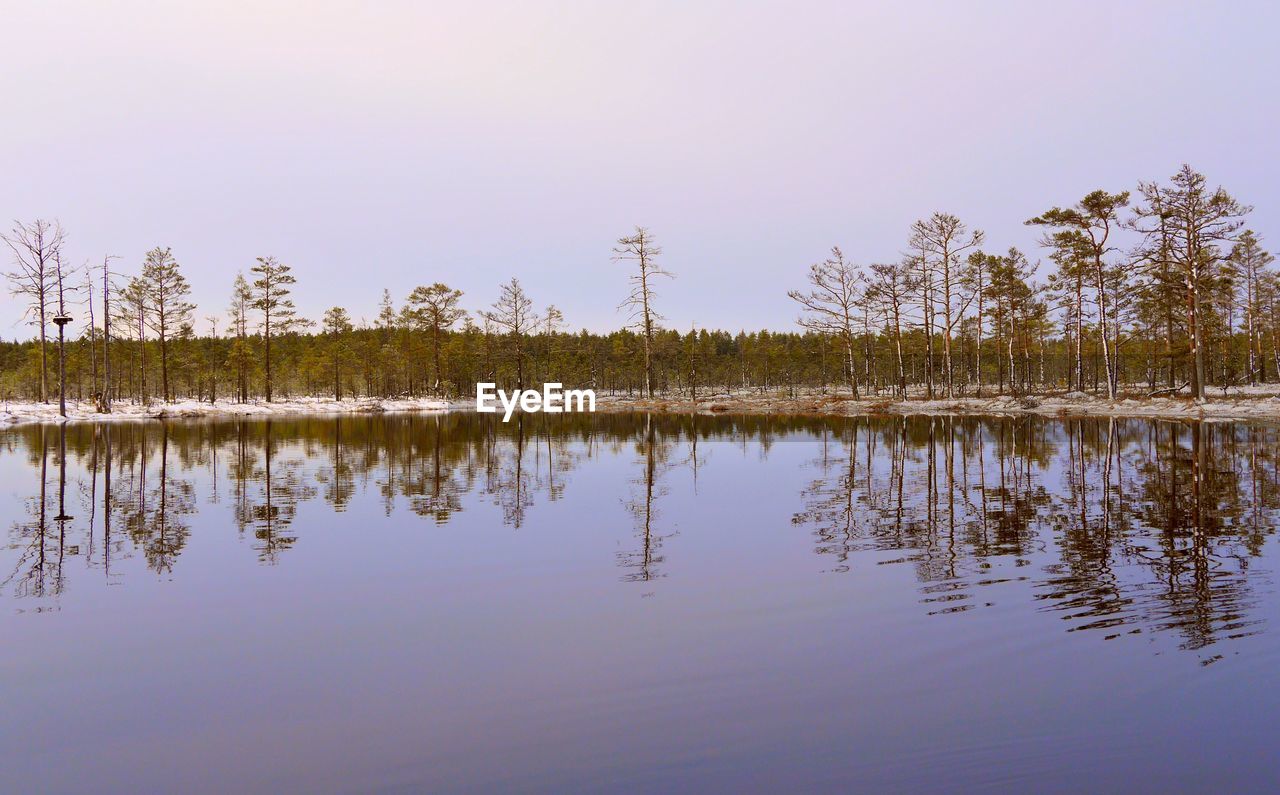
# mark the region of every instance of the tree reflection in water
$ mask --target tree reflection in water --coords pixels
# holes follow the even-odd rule
[[[627,510],[635,517],[638,549],[618,552],[618,563],[625,571],[624,581],[645,582],[664,576],[659,568],[665,559],[661,549],[664,540],[674,533],[658,533],[659,514],[656,501],[668,494],[668,489],[661,483],[663,476],[673,467],[669,460],[676,441],[660,435],[652,416],[645,415],[635,444],[640,473],[632,482],[632,495],[625,502]],[[696,433],[693,433],[691,445],[696,449]]]
[[[506,526],[521,529],[540,505],[561,500],[573,490],[574,473],[602,458],[630,461],[629,476],[616,488],[631,525],[616,560],[622,581],[644,583],[667,576],[665,542],[674,535],[687,500],[726,498],[698,496],[699,468],[770,466],[769,455],[779,440],[805,445],[814,451],[792,514],[792,525],[810,534],[822,569],[838,574],[873,565],[909,565],[929,614],[963,613],[994,602],[1002,584],[1021,583],[1043,611],[1064,618],[1069,631],[1173,632],[1188,650],[1259,631],[1259,567],[1280,507],[1279,431],[1269,425],[1170,421],[926,416],[847,419],[621,415],[518,415],[508,424],[470,413],[424,415],[18,427],[0,434],[0,454],[23,463],[25,497],[11,522],[3,572],[3,592],[54,607],[67,584],[67,558],[78,557],[110,579],[120,558],[136,557],[152,571],[169,577],[180,568],[195,518],[225,515],[264,565],[282,563],[307,536],[297,522],[299,506],[312,501],[342,513],[364,498],[376,500],[383,513],[447,524],[457,513],[494,505]],[[709,440],[743,455],[708,457]]]
[[[912,564],[932,613],[965,612],[983,604],[983,586],[1032,581],[1036,600],[1068,621],[1070,631],[1176,631],[1186,649],[1199,649],[1218,640],[1257,632],[1257,622],[1247,617],[1257,600],[1248,576],[1276,522],[1280,502],[1276,428],[1256,425],[1111,419],[978,418],[941,416],[850,421],[821,434],[821,454],[814,464],[820,475],[803,491],[803,508],[792,521],[813,531],[816,552],[833,560],[832,571],[847,571],[858,552],[893,553],[876,559],[877,564]],[[1050,559],[1031,572],[1032,558]]]

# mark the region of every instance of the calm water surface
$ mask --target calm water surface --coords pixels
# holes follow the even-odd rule
[[[507,425],[477,415],[413,416],[21,428],[0,432],[0,792],[911,791],[1274,791],[1280,778],[1280,601],[1275,590],[1280,502],[1280,428],[1254,424],[934,417],[826,420],[749,417],[531,416]]]

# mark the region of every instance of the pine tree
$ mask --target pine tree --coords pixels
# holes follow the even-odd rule
[[[1103,259],[1117,248],[1111,243],[1112,233],[1120,224],[1119,210],[1127,206],[1129,201],[1129,192],[1113,194],[1095,189],[1074,206],[1066,209],[1056,207],[1027,221],[1028,225],[1045,226],[1059,230],[1045,237],[1041,244],[1062,251],[1069,251],[1088,261],[1098,314],[1099,332],[1107,375],[1106,379],[1108,398],[1115,398],[1117,387],[1116,355],[1111,348],[1111,331],[1108,314],[1108,306],[1112,299],[1107,293],[1107,267]]]
[[[1232,249],[1228,262],[1238,278],[1243,290],[1240,301],[1245,314],[1247,353],[1247,379],[1250,384],[1264,378],[1265,360],[1261,354],[1260,314],[1261,310],[1260,299],[1261,283],[1265,276],[1266,269],[1274,260],[1274,256],[1261,248],[1259,237],[1251,230],[1245,229]]]
[[[349,353],[345,344],[345,337],[354,330],[348,314],[346,310],[340,307],[333,307],[325,311],[323,318],[322,329],[324,334],[328,337],[328,353],[333,377],[334,397],[335,401],[341,400],[341,368],[342,362]]]
[[[262,325],[264,352],[263,360],[265,372],[264,395],[267,402],[271,402],[273,395],[273,385],[271,343],[274,335],[285,334],[306,323],[297,316],[295,306],[290,297],[291,291],[290,286],[297,282],[289,266],[279,262],[273,257],[260,257],[250,271],[259,277],[253,282],[253,307],[262,312]]]
[[[190,293],[190,288],[169,248],[157,247],[147,252],[142,268],[140,285],[146,294],[149,307],[148,324],[156,334],[160,345],[162,392],[162,401],[169,402],[173,401],[169,377],[169,336],[185,323],[189,323],[195,305],[187,300]]]
[[[1204,401],[1206,378],[1204,349],[1205,299],[1215,281],[1223,276],[1225,257],[1221,246],[1232,243],[1252,208],[1241,204],[1221,187],[1209,190],[1205,176],[1185,165],[1171,178],[1169,186],[1147,181],[1139,184],[1144,203],[1137,209],[1133,225],[1146,237],[1147,261],[1167,261],[1181,283],[1185,299],[1185,314],[1190,352],[1190,384],[1192,396],[1198,401]]]
[[[237,387],[237,398],[242,404],[249,398],[248,372],[252,362],[252,353],[249,335],[249,312],[254,306],[254,298],[252,289],[242,273],[238,273],[233,284],[231,302],[228,310],[234,335],[228,363],[236,371]]]
[[[514,361],[516,372],[516,390],[524,390],[526,339],[529,333],[537,328],[541,318],[532,310],[533,302],[526,294],[518,279],[513,278],[506,284],[502,285],[500,296],[494,303],[491,310],[480,312],[481,316],[507,335],[511,341],[511,357]]]
[[[443,336],[467,315],[466,311],[458,306],[463,295],[462,291],[453,289],[442,283],[437,283],[427,286],[419,286],[410,293],[407,302],[410,316],[416,328],[427,332],[431,336],[433,369],[432,376],[432,389],[437,394],[441,394],[442,376],[441,352]]]

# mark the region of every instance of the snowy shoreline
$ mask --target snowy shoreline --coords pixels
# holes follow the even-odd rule
[[[604,412],[647,411],[670,413],[714,413],[852,416],[881,415],[958,415],[1140,417],[1179,419],[1231,420],[1280,420],[1280,384],[1261,387],[1231,389],[1226,394],[1210,395],[1200,404],[1186,397],[1149,397],[1140,393],[1122,394],[1113,399],[1077,392],[1017,397],[1009,395],[926,399],[922,397],[863,397],[856,399],[847,394],[799,394],[795,397],[779,394],[742,393],[709,395],[694,402],[687,398],[647,399],[600,396],[597,409]]]
[[[98,413],[91,402],[67,401],[67,418],[61,418],[56,400],[49,403],[10,401],[0,405],[0,427],[32,423],[49,423],[114,422],[159,419],[186,419],[232,417],[252,417],[429,412],[443,412],[452,407],[450,403],[436,399],[379,399],[367,398],[336,400],[323,398],[296,398],[271,402],[255,401],[244,403],[220,400],[213,404],[191,400],[168,403],[157,402],[144,406],[134,403],[114,403],[110,414]]]
[[[947,415],[1143,417],[1177,419],[1234,420],[1280,420],[1280,385],[1236,388],[1198,403],[1186,397],[1148,397],[1135,391],[1113,399],[1077,392],[1017,397],[1009,395],[926,399],[921,395],[905,399],[883,396],[852,398],[846,393],[800,392],[794,397],[779,393],[744,392],[711,394],[693,401],[683,395],[648,399],[604,394],[597,396],[598,413],[624,412],[854,416],[881,415]],[[417,398],[388,399],[352,398],[336,401],[330,398],[305,397],[271,402],[257,400],[242,404],[234,401],[153,403],[145,407],[135,403],[116,403],[111,414],[97,413],[90,402],[68,401],[66,420],[59,416],[57,403],[11,401],[0,404],[0,428],[33,423],[72,423],[244,417],[286,417],[346,414],[433,413],[474,410],[473,402]]]

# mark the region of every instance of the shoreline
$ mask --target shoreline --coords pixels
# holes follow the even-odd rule
[[[449,411],[455,405],[443,400],[422,398],[404,399],[351,398],[338,401],[329,398],[304,397],[268,402],[258,400],[242,403],[218,400],[213,404],[191,400],[168,403],[154,403],[144,406],[134,403],[115,403],[111,414],[98,413],[91,402],[67,401],[67,418],[60,417],[57,403],[21,402],[11,401],[0,405],[0,429],[25,424],[96,423],[139,421],[162,419],[193,419],[231,417],[287,417],[350,414],[417,413],[435,413]]]
[[[1079,392],[1022,396],[998,395],[986,397],[927,398],[865,397],[855,399],[847,394],[806,394],[794,396],[759,394],[718,394],[692,401],[688,398],[654,399],[603,397],[597,399],[597,412],[647,411],[662,413],[806,415],[813,416],[933,415],[1089,417],[1136,417],[1207,420],[1280,420],[1280,384],[1271,391],[1241,391],[1222,397],[1208,397],[1202,404],[1185,397],[1149,397],[1132,393],[1109,399]]]
[[[1234,421],[1280,420],[1280,384],[1241,390],[1197,403],[1186,397],[1149,397],[1134,393],[1109,399],[1078,392],[1040,395],[939,398],[852,397],[845,393],[801,393],[794,396],[768,393],[718,393],[692,400],[687,397],[642,398],[600,394],[596,401],[596,413],[649,412],[663,414],[717,414],[845,417],[883,415],[903,416],[920,415],[1122,417]],[[59,416],[57,403],[17,402],[0,403],[0,429],[25,424],[91,423],[232,417],[285,417],[359,414],[443,413],[475,410],[471,400],[349,398],[342,400],[308,397],[268,402],[259,400],[246,403],[181,401],[143,406],[132,403],[116,404],[110,414],[96,413],[92,403],[68,401],[68,417]]]

